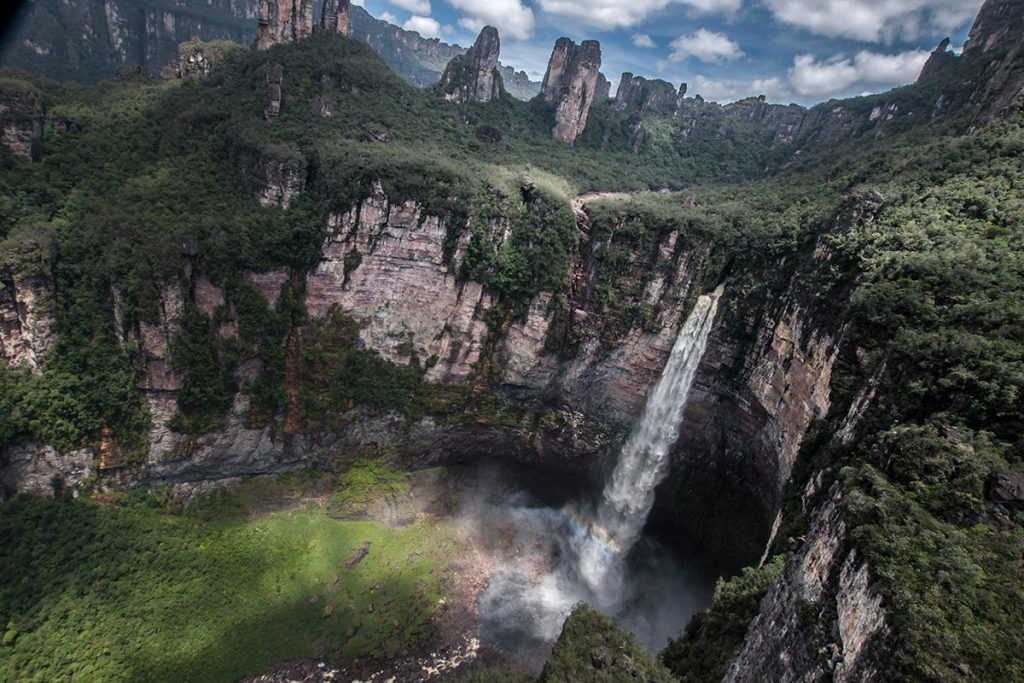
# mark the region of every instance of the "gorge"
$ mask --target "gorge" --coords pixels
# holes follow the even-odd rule
[[[542,86],[528,103],[510,98],[498,31],[486,26],[469,52],[451,55],[423,89],[397,76],[358,33],[361,9],[343,2],[265,1],[232,9],[240,32],[182,42],[163,82],[128,73],[94,86],[66,85],[13,69],[0,77],[0,540],[0,680],[419,680],[618,681],[1013,680],[1021,676],[1023,553],[1021,284],[1024,20],[1019,2],[987,0],[959,57],[940,45],[912,86],[806,108],[747,99],[720,107],[667,83],[625,74],[613,99],[596,41],[557,41]]]

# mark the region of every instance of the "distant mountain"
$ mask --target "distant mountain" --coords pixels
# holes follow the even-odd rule
[[[179,44],[194,37],[204,40],[225,39],[248,45],[255,35],[257,0],[180,0],[170,3],[159,0],[28,0],[20,5],[12,21],[0,38],[0,67],[17,67],[60,81],[93,82],[114,76],[119,68],[139,66],[152,73],[159,73],[162,67],[177,57]],[[450,59],[465,52],[466,48],[430,39],[374,18],[361,7],[351,6],[351,34],[372,46],[398,75],[415,86],[435,84]],[[526,73],[499,65],[508,92],[519,99],[530,99],[540,91],[540,84],[530,81]]]
[[[400,77],[415,85],[424,86],[437,82],[451,59],[466,52],[467,48],[448,44],[436,39],[425,39],[415,32],[405,30],[373,17],[362,8],[353,5],[351,9],[350,35],[369,44]],[[505,89],[516,98],[524,100],[531,99],[539,93],[541,84],[530,80],[526,73],[498,63],[503,78]]]

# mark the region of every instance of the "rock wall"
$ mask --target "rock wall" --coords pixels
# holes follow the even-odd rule
[[[586,127],[590,109],[596,95],[601,63],[601,51],[598,41],[584,41],[579,47],[569,38],[560,38],[554,47],[542,86],[541,93],[545,101],[555,105],[555,124],[552,134],[555,139],[571,144]]]
[[[647,79],[627,72],[622,74],[613,106],[614,110],[623,110],[630,109],[645,113],[654,111],[675,110],[677,97],[676,87],[666,81],[655,79]]]
[[[935,83],[940,86],[941,93],[933,108],[933,116],[946,111],[966,108],[975,111],[974,124],[979,125],[1024,107],[1024,5],[1015,0],[987,0],[980,10],[961,55],[957,57],[946,50],[949,40],[942,41],[922,71],[919,83]]]
[[[27,159],[33,159],[34,142],[42,136],[44,111],[41,97],[27,83],[23,88],[13,84],[0,86],[0,143],[17,155]]]
[[[48,273],[8,266],[0,270],[0,361],[8,367],[21,366],[35,372],[39,370],[45,354],[56,338],[55,305],[53,283]]]
[[[844,347],[847,325],[833,314],[851,296],[857,281],[842,277],[831,285],[808,274],[844,268],[828,244],[831,237],[872,222],[885,201],[879,194],[869,192],[848,202],[836,216],[829,236],[820,237],[812,250],[796,258],[796,263],[772,265],[789,276],[787,288],[768,300],[745,302],[719,317],[694,381],[684,415],[680,439],[673,449],[671,475],[659,488],[654,520],[706,555],[718,558],[721,571],[729,572],[758,561],[780,509],[783,490],[793,471],[803,438],[814,419],[826,416],[831,405],[831,376]]]
[[[0,48],[0,64],[28,69],[48,78],[91,82],[113,76],[119,66],[137,65],[155,73],[176,57],[178,45],[195,37],[205,40],[231,40],[241,43],[249,43],[254,35],[257,0],[178,0],[173,3],[139,3],[128,0],[65,0],[61,2],[25,2],[20,4],[13,23],[13,33]]]
[[[841,511],[842,491],[836,483],[822,507],[813,513],[813,522],[798,551],[788,559],[782,574],[761,602],[759,614],[749,626],[743,642],[722,683],[758,682],[768,680],[780,683],[807,683],[827,680],[865,683],[884,680],[877,659],[882,643],[889,633],[882,599],[872,586],[870,570],[850,544]]]
[[[495,302],[478,283],[456,281],[455,267],[461,255],[458,251],[450,262],[445,260],[444,243],[449,226],[435,216],[427,216],[422,206],[412,201],[393,205],[377,183],[371,196],[346,214],[328,216],[329,235],[320,265],[306,279],[306,307],[311,317],[324,317],[334,308],[362,323],[360,340],[392,362],[408,365],[414,354],[424,363],[434,363],[427,373],[428,381],[460,382],[470,376],[480,358],[487,333],[486,314]]]
[[[330,32],[338,33],[342,35],[348,35],[350,23],[350,0],[324,0],[322,13],[320,23],[320,29]]]
[[[291,43],[309,37],[313,30],[313,0],[259,0],[257,14],[257,33],[253,45],[256,49],[265,50],[275,45]]]
[[[265,207],[287,208],[295,200],[305,187],[307,180],[307,172],[304,161],[298,156],[293,159],[283,159],[263,153],[259,150],[240,146],[234,152],[242,186]],[[279,114],[281,86],[278,74],[282,73],[279,68],[268,68],[266,80],[267,92],[265,115],[269,120]]]

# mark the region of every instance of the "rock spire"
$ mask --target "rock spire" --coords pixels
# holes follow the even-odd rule
[[[600,44],[596,41],[585,41],[577,46],[571,39],[563,37],[556,42],[542,86],[541,96],[548,102],[555,104],[556,108],[553,137],[571,145],[577,136],[585,129],[590,108],[597,93],[601,62]]]
[[[504,91],[502,78],[497,68],[500,49],[500,41],[498,31],[494,27],[486,26],[482,30],[474,44],[464,55],[457,56],[450,61],[439,83],[440,92],[446,100],[456,102],[486,102],[500,98]]]

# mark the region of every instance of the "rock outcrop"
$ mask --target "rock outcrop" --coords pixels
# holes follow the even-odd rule
[[[35,372],[39,370],[44,356],[56,338],[55,303],[53,281],[48,271],[35,267],[23,267],[9,266],[0,269],[0,362],[10,367],[21,366]]]
[[[343,35],[348,35],[350,23],[350,0],[324,0],[320,24],[320,29],[326,31],[336,33]]]
[[[541,94],[545,101],[555,105],[555,125],[552,132],[554,138],[571,145],[580,133],[585,129],[591,106],[596,96],[601,63],[601,50],[598,41],[585,41],[578,46],[570,39],[562,37],[555,44],[542,85]]]
[[[257,34],[253,44],[256,49],[265,50],[275,45],[291,43],[309,37],[313,30],[313,0],[259,0],[257,15]]]
[[[30,84],[9,79],[0,85],[0,138],[0,142],[15,154],[27,159],[32,159],[35,141],[41,137],[43,130],[44,109],[41,96]]]
[[[673,85],[663,80],[655,79],[647,79],[628,72],[622,74],[614,103],[612,108],[619,111],[628,110],[634,110],[644,113],[667,110],[671,113],[675,109],[677,100],[677,91]]]
[[[304,160],[297,151],[292,157],[284,157],[255,148],[239,147],[235,152],[242,186],[265,207],[288,208],[306,186],[307,178],[307,171]],[[268,111],[272,111],[271,103],[268,98]]]
[[[981,124],[1024,107],[1024,5],[1016,0],[987,0],[981,8],[960,57],[948,51],[949,39],[942,41],[923,68],[918,83],[924,85],[932,84],[938,87],[939,93],[933,109],[934,113],[967,109],[973,111],[975,124]]]
[[[468,102],[487,102],[500,98],[504,92],[502,77],[497,69],[500,50],[500,41],[497,29],[485,25],[469,52],[451,59],[437,87],[445,100],[459,103]]]
[[[269,121],[279,116],[282,98],[283,66],[279,64],[268,65],[265,71],[264,77],[265,87],[265,97],[264,118]]]
[[[870,570],[849,542],[841,508],[843,492],[836,483],[827,502],[813,514],[813,522],[798,552],[788,559],[782,574],[761,602],[759,614],[750,625],[739,651],[732,662],[723,683],[770,681],[788,683],[826,680],[855,682],[883,680],[877,658],[879,652],[878,641],[885,638],[889,631],[882,599],[872,586]]]
[[[176,78],[186,79],[190,78],[201,79],[208,77],[212,71],[222,63],[230,53],[244,50],[243,46],[230,41],[221,41],[203,42],[194,38],[178,46],[177,72]],[[174,68],[175,64],[173,62],[170,68]],[[171,74],[171,78],[176,76]]]

